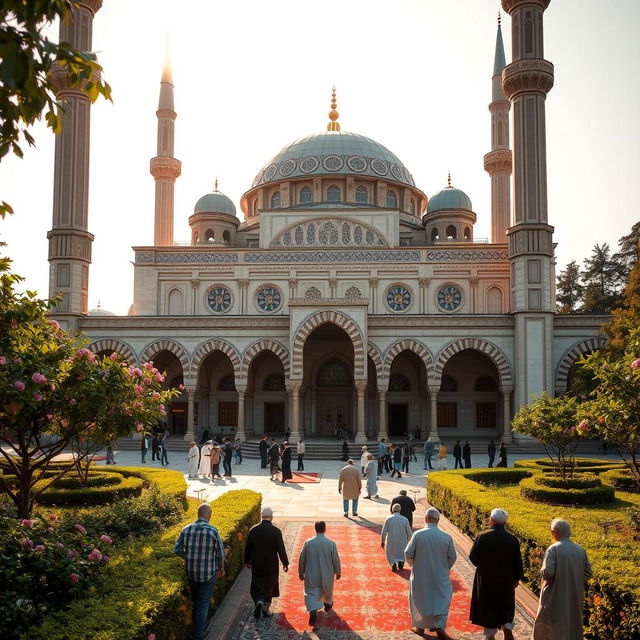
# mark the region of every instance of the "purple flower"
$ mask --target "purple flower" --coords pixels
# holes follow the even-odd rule
[[[24,391],[25,387],[25,383],[22,381],[19,380],[15,382],[13,386],[19,391]]]
[[[78,574],[74,573],[71,573],[69,577],[72,584],[78,584],[80,579]]]
[[[47,379],[43,374],[39,372],[34,372],[36,373],[32,374],[31,379],[34,383],[41,384],[46,383]]]
[[[27,549],[28,548],[32,548],[33,546],[33,542],[29,539],[28,539],[25,538],[20,540],[20,544],[21,544],[23,548]]]
[[[103,555],[98,549],[95,549],[89,553],[87,557],[89,561],[99,561],[102,559]]]
[[[0,365],[5,365],[7,361],[5,356],[0,356]]]
[[[76,524],[75,527],[80,533],[85,534],[86,534],[86,529],[80,524]]]
[[[638,358],[638,359],[632,362],[631,366],[633,369],[637,369],[640,368],[640,358]]]
[[[29,529],[33,528],[34,522],[33,520],[27,519],[23,519],[21,522],[22,525]]]
[[[45,551],[45,547],[43,545],[39,544],[40,545],[36,545],[34,550],[39,553],[41,553]]]
[[[106,544],[112,544],[113,541],[112,540],[108,535],[104,534],[100,536],[100,540]]]

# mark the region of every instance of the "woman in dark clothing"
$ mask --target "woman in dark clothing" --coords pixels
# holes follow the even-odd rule
[[[507,457],[507,452],[505,444],[503,442],[500,444],[499,453],[499,462],[497,466],[498,467],[506,467],[508,466]]]
[[[285,441],[281,456],[282,478],[283,483],[292,478],[291,466],[292,452],[288,442]]]
[[[346,439],[343,441],[342,448],[342,455],[341,460],[345,462],[349,461],[349,449],[347,440]]]

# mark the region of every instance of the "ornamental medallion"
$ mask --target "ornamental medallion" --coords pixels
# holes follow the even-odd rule
[[[387,289],[386,296],[386,303],[389,309],[396,312],[401,312],[407,310],[411,303],[411,294],[405,286],[401,285],[394,285]]]
[[[277,287],[268,285],[269,286],[263,286],[259,288],[256,294],[256,301],[257,305],[262,311],[269,312],[274,312],[280,308],[282,300],[282,296],[280,291]]]
[[[232,302],[232,298],[230,290],[226,287],[219,285],[213,286],[207,295],[207,302],[212,311],[219,313],[224,313],[230,309]]]
[[[456,285],[443,285],[437,292],[436,299],[438,307],[443,311],[452,312],[458,310],[462,303],[462,294]]]

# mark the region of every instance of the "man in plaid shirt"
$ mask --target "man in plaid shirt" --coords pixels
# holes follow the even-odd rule
[[[200,505],[197,520],[183,528],[174,546],[174,553],[183,558],[192,598],[193,623],[191,640],[203,640],[212,595],[217,577],[224,577],[224,547],[217,529],[209,523],[212,513],[211,505],[205,503]]]

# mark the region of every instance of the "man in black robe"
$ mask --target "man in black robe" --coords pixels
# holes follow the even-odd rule
[[[459,439],[454,446],[453,450],[453,454],[455,462],[455,469],[463,468],[462,455],[462,448]]]
[[[469,556],[470,560],[476,567],[471,604],[470,619],[472,623],[485,628],[485,636],[490,640],[494,640],[499,629],[503,630],[505,640],[513,640],[513,629],[515,610],[515,590],[519,582],[523,577],[523,568],[519,542],[516,537],[506,531],[507,513],[501,509],[494,509],[491,513],[488,530],[479,534],[473,545]]]
[[[409,525],[412,526],[413,522],[413,513],[416,509],[415,504],[412,498],[408,497],[406,490],[400,490],[399,495],[393,498],[390,507],[391,514],[393,511],[393,507],[395,504],[399,504],[401,508],[399,513],[409,521]]]
[[[279,596],[279,572],[278,557],[282,563],[284,572],[288,571],[289,562],[280,529],[272,524],[273,512],[268,506],[262,509],[262,519],[261,523],[252,527],[248,533],[244,556],[244,565],[252,570],[252,579],[250,589],[250,594],[255,604],[254,613],[255,618],[272,616],[269,608],[273,598]]]
[[[463,455],[465,466],[465,468],[471,468],[471,449],[470,445],[468,441],[465,441],[465,443],[463,447]]]
[[[267,436],[263,434],[260,440],[259,445],[259,449],[261,464],[261,469],[267,468],[267,456],[269,448],[269,445],[267,441]]]
[[[292,457],[292,451],[289,445],[288,441],[285,441],[283,447],[281,460],[282,474],[282,483],[284,483],[288,480],[292,479],[291,463]]]

